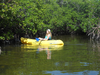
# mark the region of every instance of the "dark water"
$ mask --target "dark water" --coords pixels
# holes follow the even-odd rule
[[[52,37],[55,39],[60,39],[64,41],[64,46],[56,46],[58,45],[52,46],[36,46],[20,44],[10,45],[3,45],[1,46],[2,50],[2,53],[0,50],[0,75],[100,75],[100,42],[96,41],[94,42],[89,40],[89,38],[85,36],[81,36],[77,35],[79,36],[62,36]]]

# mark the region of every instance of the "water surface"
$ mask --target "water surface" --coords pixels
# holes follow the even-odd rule
[[[78,36],[72,36],[67,35],[63,36],[56,36],[52,38],[56,39],[60,39],[64,41],[64,46],[56,46],[58,45],[52,46],[36,46],[20,44],[8,45],[2,45],[2,51],[0,55],[0,75],[99,75],[100,73],[100,45],[99,41],[90,41],[88,37],[86,36],[82,36],[76,35]]]

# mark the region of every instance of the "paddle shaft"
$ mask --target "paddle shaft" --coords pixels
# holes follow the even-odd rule
[[[40,45],[42,40],[40,40],[39,45]]]

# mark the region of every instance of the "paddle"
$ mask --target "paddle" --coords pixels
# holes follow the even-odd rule
[[[40,40],[39,44],[40,46],[41,40],[39,38],[35,38],[37,42]]]

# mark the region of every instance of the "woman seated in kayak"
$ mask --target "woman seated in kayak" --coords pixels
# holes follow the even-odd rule
[[[39,37],[40,40],[51,40],[52,35],[50,29],[47,29],[45,38],[41,38]]]

